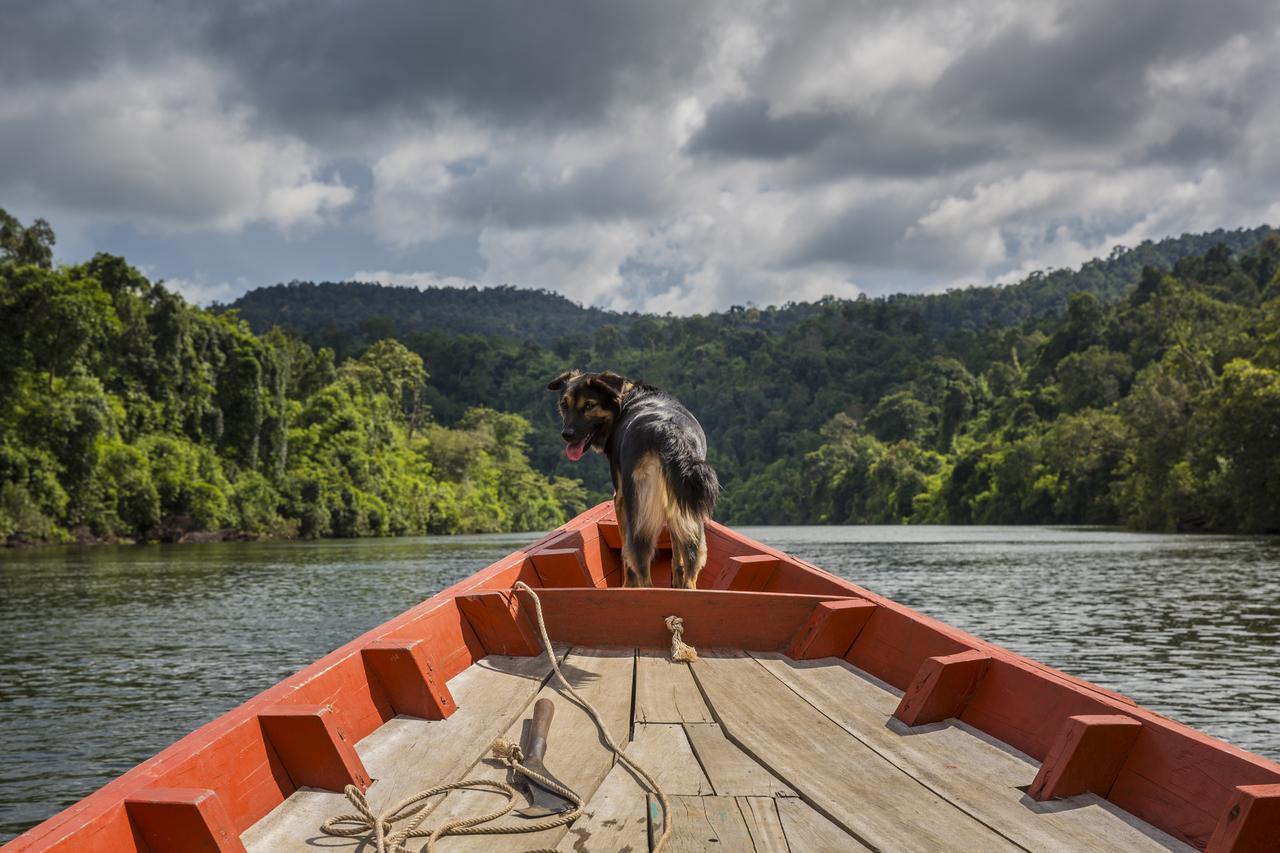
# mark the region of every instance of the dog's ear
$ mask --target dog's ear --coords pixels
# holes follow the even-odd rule
[[[633,384],[625,378],[610,371],[605,371],[592,376],[590,380],[591,384],[609,393],[619,402]]]
[[[561,374],[551,381],[547,386],[547,390],[557,391],[561,390],[568,382],[580,375],[580,371],[574,369]]]

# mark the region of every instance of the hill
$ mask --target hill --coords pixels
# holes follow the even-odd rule
[[[414,287],[355,282],[293,282],[255,289],[231,303],[213,310],[236,309],[258,334],[278,326],[314,345],[332,348],[339,359],[387,336],[402,339],[417,333],[442,332],[527,339],[547,346],[564,337],[589,337],[606,325],[626,332],[640,316],[582,306],[554,292],[504,286],[488,288]],[[889,296],[874,301],[916,310],[925,330],[936,336],[1019,323],[1035,317],[1062,313],[1071,294],[1087,290],[1110,302],[1121,297],[1136,282],[1143,266],[1170,267],[1182,258],[1202,254],[1219,243],[1236,252],[1249,250],[1269,232],[1267,227],[1182,235],[1129,248],[1117,247],[1104,259],[1094,259],[1075,270],[1065,269],[1035,273],[1015,285],[956,289],[942,294]],[[753,326],[777,333],[823,312],[823,303],[796,303],[752,309]]]

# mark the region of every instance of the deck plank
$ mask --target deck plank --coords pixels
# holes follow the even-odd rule
[[[704,654],[692,665],[693,673],[728,736],[798,792],[805,800],[868,845],[879,849],[910,850],[962,849],[991,851],[1019,849],[1010,841],[972,818],[861,743],[801,698],[752,658],[739,653]]]
[[[736,799],[744,818],[756,853],[789,853],[789,847],[774,798],[768,797],[737,797]]]
[[[714,721],[686,663],[675,663],[669,660],[667,651],[640,649],[637,656],[635,709],[635,723],[673,723]]]
[[[665,853],[704,853],[708,850],[728,851],[753,851],[753,843],[746,821],[736,800],[731,797],[708,796],[704,797],[668,796],[672,810],[672,833],[664,849]],[[662,828],[656,819],[650,821],[650,844],[657,841]],[[654,818],[662,811],[651,794],[649,815]]]
[[[795,796],[794,791],[724,736],[721,726],[714,723],[695,723],[684,727],[692,747],[716,794],[724,796],[762,796],[766,797]]]
[[[584,710],[562,693],[560,685],[553,677],[537,695],[552,700],[556,708],[548,738],[548,747],[545,762],[548,770],[588,803],[614,764],[613,755],[601,739],[595,724]],[[634,650],[573,649],[561,666],[565,675],[584,698],[597,708],[615,742],[626,745],[629,730],[634,673]],[[468,851],[524,851],[534,847],[555,847],[568,830],[565,826],[534,834],[522,834],[448,838],[446,849],[453,853]],[[433,827],[450,820],[492,810],[497,800],[494,795],[473,791],[450,792],[428,822]],[[465,778],[508,779],[508,769],[491,759],[482,759],[465,773]],[[520,742],[528,713],[520,713],[502,735],[509,740]],[[494,825],[520,825],[522,818],[507,816]]]
[[[866,846],[798,798],[782,798],[775,802],[789,848],[796,853],[840,853],[869,850]]]
[[[640,724],[635,727],[634,739],[626,749],[626,756],[649,772],[667,795],[711,796],[713,788],[693,751],[683,727],[677,724]]]
[[[1193,849],[1091,794],[1038,804],[1019,789],[1034,780],[1038,765],[1034,760],[956,719],[912,728],[892,717],[901,693],[838,658],[796,662],[780,654],[760,653],[754,655],[764,668],[863,743],[916,778],[944,798],[1028,849],[1189,851]]]
[[[383,809],[435,784],[456,779],[488,749],[494,738],[527,707],[551,670],[544,657],[515,657],[489,656],[447,682],[459,709],[447,719],[438,721],[404,717],[394,718],[356,744],[356,750],[375,781],[366,793],[373,809]],[[355,850],[360,840],[323,836],[318,827],[331,816],[354,811],[342,793],[302,788],[240,836],[248,852],[285,853],[292,851]]]
[[[619,853],[649,853],[646,791],[626,767],[616,763],[594,794],[584,805],[584,813],[571,826],[559,842],[557,850],[578,853],[595,853],[599,851],[615,851]]]

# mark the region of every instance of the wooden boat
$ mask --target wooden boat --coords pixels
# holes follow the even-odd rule
[[[586,811],[571,826],[532,835],[443,838],[441,850],[522,850],[541,845],[567,850],[648,850],[650,822],[661,819],[638,782],[602,746],[594,723],[552,683],[526,595],[511,592],[518,579],[537,589],[549,634],[564,668],[632,758],[656,773],[673,807],[671,850],[1280,850],[1280,766],[1139,707],[1129,699],[982,641],[716,524],[708,526],[709,561],[696,590],[620,589],[619,531],[607,503],[334,651],[200,729],[9,844],[10,851],[215,851],[366,850],[372,847],[319,832],[324,819],[351,810],[341,791],[356,784],[379,809],[438,783],[506,772],[484,759],[496,736],[517,737],[536,697],[556,703],[546,766],[583,797]],[[687,641],[701,650],[693,664],[668,662],[666,616],[681,615]],[[437,799],[430,820],[476,810],[478,793],[462,790]],[[658,554],[654,583],[669,582],[669,554]]]

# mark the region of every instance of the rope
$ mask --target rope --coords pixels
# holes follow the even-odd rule
[[[555,676],[568,693],[595,721],[601,736],[615,755],[617,760],[643,780],[654,793],[660,803],[663,815],[663,832],[654,843],[652,853],[661,853],[672,832],[670,804],[665,794],[654,778],[640,766],[626,756],[609,733],[597,710],[577,693],[561,672],[546,629],[540,600],[532,588],[522,581],[517,581],[514,588],[528,593],[533,601],[537,624],[543,645]]]
[[[684,623],[681,617],[674,615],[665,618],[665,626],[672,632],[671,653],[671,662],[691,662],[697,660],[697,652],[695,648],[683,642],[682,638]]]
[[[403,844],[410,838],[427,838],[426,853],[434,853],[437,840],[448,835],[520,834],[542,831],[571,823],[582,814],[582,800],[570,789],[524,766],[522,749],[517,745],[499,737],[492,746],[494,756],[504,761],[515,771],[560,795],[574,804],[573,810],[538,822],[480,826],[512,812],[518,795],[511,785],[498,780],[474,779],[435,786],[409,797],[382,815],[374,814],[363,791],[353,785],[346,786],[344,793],[357,812],[329,818],[319,827],[324,834],[339,837],[363,837],[372,834],[376,853],[410,853]],[[623,753],[623,749],[613,740],[597,710],[575,690],[561,671],[547,631],[539,597],[526,583],[517,580],[515,589],[528,593],[532,600],[541,641],[555,676],[570,697],[592,717],[603,739],[618,761],[643,780],[659,800],[663,815],[663,831],[654,844],[652,853],[661,853],[672,832],[670,804],[666,795],[651,775]],[[480,816],[456,819],[434,829],[420,828],[428,815],[427,800],[440,794],[461,789],[479,790],[506,796],[507,803],[497,810]],[[696,649],[682,642],[683,620],[677,616],[668,616],[665,621],[672,634],[672,661],[679,662],[696,660]],[[542,848],[528,853],[556,853],[549,848]],[[392,833],[392,825],[407,820],[406,824]]]

